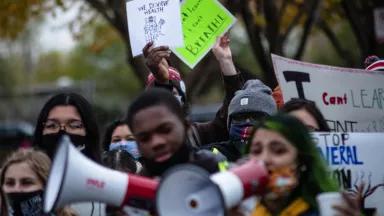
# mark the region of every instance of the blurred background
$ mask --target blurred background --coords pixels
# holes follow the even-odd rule
[[[129,43],[125,5],[124,0],[0,0],[0,143],[3,148],[15,145],[22,145],[30,139],[38,113],[44,103],[51,95],[64,90],[81,93],[93,104],[101,129],[107,123],[124,115],[131,99],[144,89],[144,84],[148,72],[141,57],[132,58]],[[384,57],[384,1],[379,0],[220,0],[239,20],[230,32],[234,63],[246,78],[260,78],[273,89],[277,84],[272,67],[270,55],[272,53],[303,61],[344,67],[363,68],[364,58],[373,54]],[[213,55],[209,54],[192,70],[176,58],[172,56],[172,64],[181,71],[187,86],[187,92],[192,105],[191,118],[195,120],[203,120],[211,118],[216,111],[223,97],[223,92],[219,69]]]

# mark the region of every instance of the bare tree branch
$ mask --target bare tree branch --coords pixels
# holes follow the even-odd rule
[[[100,13],[103,17],[105,19],[112,25],[115,27],[113,24],[114,24],[114,18],[109,15],[107,11],[108,11],[108,9],[104,3],[100,1],[96,0],[85,0],[88,4]]]
[[[353,58],[350,54],[350,52],[342,47],[340,42],[337,37],[332,30],[328,24],[322,19],[317,22],[317,26],[321,29],[326,36],[328,38],[335,49],[337,53],[346,63],[346,65],[351,66],[349,67],[354,67],[358,66],[353,59]]]
[[[304,28],[303,32],[302,37],[300,40],[300,44],[299,44],[298,48],[294,57],[296,59],[301,59],[302,56],[304,52],[306,44],[310,34],[310,32],[318,16],[318,11],[321,0],[312,0],[312,1],[307,4],[309,4],[307,14],[308,17],[306,23],[304,24]]]
[[[301,18],[304,14],[304,12],[303,8],[300,8],[298,12],[295,17],[294,17],[292,21],[288,26],[284,34],[281,36],[282,40],[283,41],[287,40],[286,39],[293,29],[299,22]]]
[[[364,58],[369,55],[370,55],[374,48],[370,46],[369,37],[370,39],[369,33],[370,33],[369,29],[366,29],[373,23],[372,21],[370,25],[366,25],[364,24],[368,24],[364,22],[364,16],[357,15],[362,13],[359,11],[358,6],[354,3],[357,1],[351,1],[343,0],[342,2],[342,6],[344,10],[348,20],[351,26],[355,36],[358,42],[357,44],[360,48],[361,52],[361,62],[363,62]],[[365,4],[363,3],[361,2],[361,4]]]
[[[241,0],[241,13],[244,23],[246,27],[252,48],[252,49],[256,56],[260,66],[264,72],[265,76],[265,81],[268,86],[273,87],[277,85],[277,81],[274,75],[272,64],[270,58],[270,53],[269,49],[264,47],[262,43],[261,30],[259,26],[254,23],[254,18],[247,3],[247,0]]]
[[[267,20],[266,31],[266,35],[269,42],[270,50],[271,53],[274,53],[281,54],[282,48],[282,44],[278,37],[279,33],[280,22],[279,19],[278,15],[279,13],[274,1],[265,0],[264,3],[264,7],[265,19]]]

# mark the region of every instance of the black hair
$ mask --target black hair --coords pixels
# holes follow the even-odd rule
[[[172,93],[162,88],[158,88],[154,87],[145,91],[133,101],[129,107],[126,119],[128,125],[132,132],[134,131],[133,120],[136,114],[140,111],[147,108],[160,105],[165,107],[172,113],[178,117],[181,122],[186,126],[186,118],[185,113],[178,100],[174,97]]]
[[[123,125],[127,125],[128,126],[127,122],[126,122],[123,120],[116,120],[114,121],[106,127],[105,132],[102,143],[102,147],[104,151],[108,151],[109,150],[109,146],[111,142],[113,133],[116,128]]]
[[[167,90],[171,92],[173,95],[173,90],[175,89],[180,97],[181,97],[181,105],[184,111],[186,116],[188,115],[190,110],[189,109],[190,105],[187,99],[187,97],[186,92],[182,90],[181,85],[182,80],[180,81],[172,80],[168,80],[168,83],[162,84],[164,83],[159,83],[155,80],[152,85],[148,86],[149,87],[153,88],[153,87],[166,89]]]
[[[43,135],[44,123],[47,119],[50,111],[57,106],[68,106],[70,105],[76,107],[84,125],[86,133],[86,138],[88,146],[85,147],[88,149],[90,155],[88,155],[91,159],[97,162],[101,162],[101,152],[99,132],[98,125],[91,106],[89,102],[82,96],[78,94],[74,93],[60,93],[55,95],[48,100],[42,108],[38,117],[35,129],[33,141],[33,146],[41,148],[40,144],[41,144]]]
[[[317,123],[319,126],[319,131],[329,132],[331,130],[330,129],[323,115],[316,105],[313,101],[305,100],[307,99],[294,98],[287,102],[281,107],[280,112],[287,113],[298,110],[303,109],[305,110],[315,118]]]

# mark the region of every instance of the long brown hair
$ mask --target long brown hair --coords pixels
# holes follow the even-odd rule
[[[5,201],[4,193],[2,188],[3,188],[5,174],[9,167],[14,164],[25,163],[29,166],[31,170],[35,173],[41,182],[44,187],[46,185],[48,177],[51,164],[51,160],[44,152],[36,150],[30,149],[19,149],[11,154],[5,161],[2,168],[0,172],[1,202],[1,211],[2,215],[7,215],[8,210],[6,205],[4,201]],[[77,215],[71,208],[65,207],[56,211],[57,215],[62,216],[72,216]]]

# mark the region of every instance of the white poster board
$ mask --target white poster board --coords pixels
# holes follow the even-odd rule
[[[368,71],[314,64],[284,58],[276,55],[272,55],[274,68],[277,79],[282,91],[284,102],[286,102],[293,98],[304,98],[308,100],[314,101],[323,114],[326,119],[331,131],[340,132],[384,132],[384,74],[381,72]]]
[[[375,9],[374,10],[374,24],[376,39],[378,43],[384,43],[384,8],[377,8]]]
[[[156,46],[167,45],[171,47],[183,47],[183,38],[181,17],[180,8],[180,0],[134,0],[126,2],[126,7],[128,23],[128,28],[132,55],[135,56],[142,54],[143,47],[149,42],[153,41]]]
[[[356,191],[356,187],[362,182],[365,182],[364,194],[365,198],[364,203],[364,209],[376,209],[379,216],[384,214],[384,171],[383,167],[384,139],[384,133],[313,133],[313,138],[321,151],[321,153],[328,163],[331,168],[333,177],[338,181],[342,188],[347,189],[351,189],[351,192]]]

